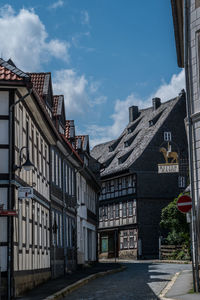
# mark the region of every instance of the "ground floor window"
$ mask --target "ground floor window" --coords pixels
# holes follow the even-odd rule
[[[120,233],[120,249],[136,249],[137,247],[137,231],[136,229],[133,229],[129,230],[121,230]]]

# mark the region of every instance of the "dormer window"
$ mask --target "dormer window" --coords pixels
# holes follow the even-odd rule
[[[127,140],[124,142],[124,146],[127,147],[129,147],[135,139],[140,131],[137,132],[137,133],[132,136]]]
[[[109,146],[109,152],[111,152],[115,150],[119,144],[122,139],[124,135],[121,136],[121,137],[114,141],[112,145]]]
[[[163,112],[164,111],[161,112],[152,119],[149,121],[149,127],[154,126],[157,122],[161,116]]]
[[[136,128],[140,122],[142,118],[129,127],[128,128],[128,133],[132,133]]]

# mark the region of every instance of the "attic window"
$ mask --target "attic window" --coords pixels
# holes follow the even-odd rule
[[[112,145],[109,146],[109,152],[111,152],[115,150],[122,139],[124,135],[122,136],[116,140],[115,141]]]
[[[119,158],[118,159],[118,164],[122,164],[126,161],[133,151],[133,149],[132,149],[125,154]]]
[[[129,147],[135,139],[138,134],[140,131],[139,131],[130,138],[124,142],[124,146],[127,147]]]
[[[136,128],[142,119],[142,118],[129,127],[128,128],[128,133],[132,133]]]
[[[149,127],[154,126],[157,122],[161,116],[164,110],[162,111],[151,120],[149,122]]]

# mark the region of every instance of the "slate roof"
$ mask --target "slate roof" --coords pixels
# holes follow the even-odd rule
[[[0,80],[11,81],[17,81],[28,80],[30,79],[28,75],[19,69],[13,64],[11,60],[10,60],[7,62],[1,58],[0,59]]]
[[[161,104],[155,111],[152,107],[140,110],[138,118],[132,122],[128,124],[121,134],[118,139],[107,142],[96,146],[92,149],[91,154],[94,158],[98,160],[102,164],[104,164],[105,169],[102,171],[101,176],[106,176],[115,173],[123,171],[128,170],[140,156],[144,151],[147,147],[156,133],[167,118],[172,110],[179,100],[181,101],[182,93],[180,96]]]

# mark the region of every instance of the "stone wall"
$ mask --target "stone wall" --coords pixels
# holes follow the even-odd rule
[[[137,249],[133,249],[131,250],[120,250],[119,253],[119,258],[124,259],[137,259]]]
[[[23,274],[18,273],[15,277],[14,279],[15,297],[16,297],[23,294],[27,291],[32,289],[36,286],[46,281],[51,278],[51,274],[50,270],[48,271],[38,272],[36,273],[28,274],[25,272],[21,273]]]

